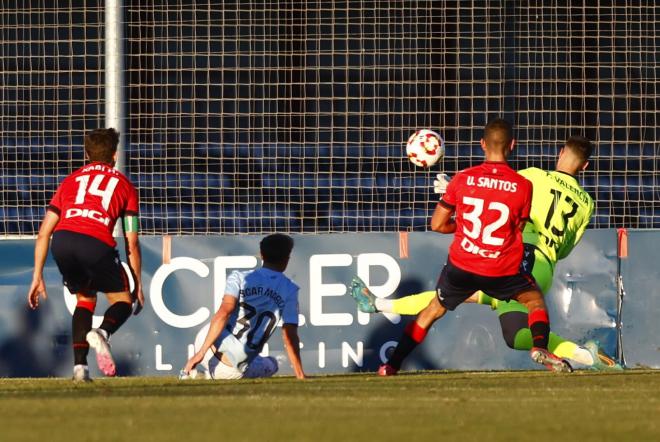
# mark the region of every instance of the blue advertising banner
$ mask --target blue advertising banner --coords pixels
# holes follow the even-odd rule
[[[377,296],[392,299],[413,293],[434,289],[438,274],[446,259],[451,236],[432,233],[415,232],[401,235],[393,233],[314,235],[294,235],[296,245],[286,274],[300,286],[300,329],[303,365],[309,374],[375,371],[397,341],[405,324],[413,318],[389,314],[369,314],[359,313],[347,290],[353,275],[359,275]],[[227,275],[234,269],[250,269],[259,265],[258,244],[263,236],[206,236],[202,237],[142,237],[143,282],[147,305],[140,315],[131,317],[112,339],[113,353],[117,361],[119,375],[175,375],[192,352],[193,343],[221,302]],[[0,376],[70,376],[72,362],[70,326],[75,297],[66,292],[54,262],[49,258],[44,274],[49,296],[35,312],[27,309],[26,296],[31,279],[34,241],[29,240],[0,241],[1,276],[0,281]],[[593,338],[598,339],[607,351],[614,355],[616,342],[616,233],[612,230],[590,230],[571,255],[557,266],[553,286],[547,297],[553,331],[568,339],[580,342]],[[536,369],[525,352],[510,350],[502,338],[497,314],[487,306],[473,304],[461,306],[436,323],[425,341],[404,365],[404,369]],[[263,351],[280,359],[280,374],[292,373],[277,330]],[[107,304],[101,295],[93,325],[98,326]],[[635,341],[630,339],[629,363],[636,363]],[[626,313],[641,317],[648,313],[630,306]],[[658,335],[647,329],[647,336]]]
[[[660,231],[654,230],[630,230],[628,234],[628,257],[623,259],[621,268],[623,285],[625,292],[622,314],[622,334],[624,353],[627,366],[639,368],[660,368],[660,321],[660,297],[658,291],[660,273],[658,269],[658,252],[660,245]]]

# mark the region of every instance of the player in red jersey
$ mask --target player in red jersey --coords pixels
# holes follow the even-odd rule
[[[437,296],[405,329],[403,335],[388,362],[379,368],[379,375],[393,375],[398,371],[404,358],[423,340],[432,324],[449,310],[453,310],[477,291],[481,290],[500,300],[514,299],[527,307],[529,312],[528,320],[534,342],[530,355],[533,360],[554,371],[570,371],[570,365],[548,352],[549,320],[541,292],[533,278],[519,270],[523,256],[522,228],[529,217],[532,197],[532,183],[507,166],[506,158],[515,145],[510,124],[497,118],[486,125],[481,144],[487,158],[483,164],[460,171],[448,186],[446,192],[436,207],[431,220],[431,230],[443,233],[454,233],[454,239],[450,246],[448,260],[442,271],[436,288]]]
[[[49,247],[63,278],[63,284],[78,298],[72,321],[72,335],[74,359],[73,379],[77,381],[89,381],[87,357],[90,345],[95,350],[100,370],[107,376],[114,376],[116,372],[115,364],[109,349],[108,339],[128,318],[133,310],[132,305],[136,300],[136,315],[144,304],[141,279],[141,255],[138,237],[138,198],[136,190],[128,179],[114,168],[120,135],[113,129],[95,129],[85,137],[85,153],[88,163],[64,179],[51,201],[41,225],[35,245],[35,261],[33,279],[28,295],[28,304],[33,310],[39,306],[39,297],[48,298],[43,278],[43,270]],[[120,216],[124,221],[124,234],[129,264],[135,283],[134,291],[130,293],[128,276],[119,258],[113,234],[115,223]],[[105,293],[110,305],[99,328],[92,330],[92,319],[96,304],[98,290]]]

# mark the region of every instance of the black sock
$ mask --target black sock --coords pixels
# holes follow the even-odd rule
[[[406,334],[404,334],[401,338],[397,346],[388,361],[389,365],[398,370],[401,366],[403,361],[416,347],[418,343],[414,341],[411,337]]]
[[[533,340],[533,346],[536,347],[547,349],[549,340],[549,336],[550,328],[548,322],[536,322],[530,325],[530,330],[532,334]]]
[[[107,309],[104,315],[104,318],[100,328],[106,331],[110,335],[116,332],[119,327],[128,319],[132,312],[132,304],[125,302],[116,302]]]
[[[72,335],[74,359],[74,365],[87,365],[87,357],[89,350],[89,345],[85,337],[92,327],[93,312],[88,308],[77,306],[74,311],[72,319]]]
[[[403,361],[424,339],[428,331],[422,328],[414,321],[406,326],[403,334],[399,342],[392,355],[389,359],[388,364],[395,369],[399,370]]]

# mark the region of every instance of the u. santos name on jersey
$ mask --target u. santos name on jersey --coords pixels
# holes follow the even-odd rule
[[[494,178],[482,177],[478,177],[475,182],[475,176],[467,176],[466,185],[503,191],[513,192],[517,192],[517,183],[499,179]]]
[[[280,295],[274,290],[270,288],[266,288],[265,291],[263,286],[259,286],[257,287],[250,287],[239,290],[239,296],[242,295],[246,298],[250,296],[256,296],[260,295],[267,296],[273,300],[281,310],[284,308],[284,301]]]

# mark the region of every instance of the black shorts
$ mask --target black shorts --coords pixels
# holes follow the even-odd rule
[[[97,239],[87,235],[69,231],[59,230],[52,235],[51,252],[63,277],[63,283],[72,294],[81,293],[88,295],[95,295],[98,290],[105,293],[129,291],[128,277],[121,263],[117,250]]]
[[[521,272],[515,275],[508,276],[492,277],[475,274],[454,266],[451,262],[447,262],[440,275],[436,288],[437,293],[440,303],[449,310],[453,310],[477,291],[482,290],[490,296],[499,300],[507,301],[522,292],[539,289],[533,277],[528,273]]]

